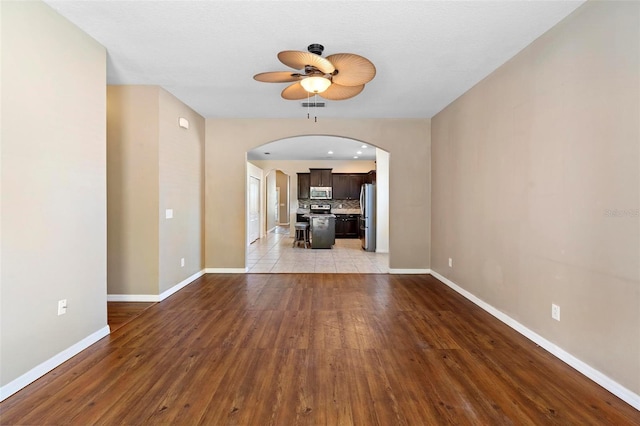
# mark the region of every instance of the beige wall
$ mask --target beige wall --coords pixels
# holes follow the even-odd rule
[[[302,135],[326,135],[347,137],[362,141],[390,152],[390,267],[394,269],[429,269],[430,245],[429,213],[430,209],[430,119],[324,119],[316,123],[303,119],[206,119],[206,162],[206,266],[220,268],[243,268],[245,264],[245,219],[244,215],[245,161],[247,151],[268,142],[288,137]],[[225,200],[230,209],[214,209],[217,200]]]
[[[159,260],[160,270],[159,280],[160,294],[204,268],[204,246],[202,237],[204,232],[204,118],[166,91],[161,89],[160,97],[159,182],[160,193],[159,202],[159,228],[160,256]],[[189,129],[178,127],[178,120],[181,116],[189,121]],[[165,209],[173,209],[173,219],[165,219]],[[181,259],[185,260],[185,267],[181,266]]]
[[[162,88],[159,93],[160,102],[159,119],[159,213],[159,243],[159,292],[163,292],[203,269],[204,265],[203,237],[204,231],[204,133],[205,125],[204,118]],[[189,129],[179,127],[178,122],[180,117],[185,118],[189,121]],[[165,219],[165,209],[173,209],[173,219]],[[181,258],[185,258],[185,267],[181,266]]]
[[[108,236],[109,268],[108,289],[109,295],[158,295],[203,269],[203,255],[204,119],[165,90],[155,86],[108,86]],[[189,130],[178,126],[179,117],[188,118]],[[165,213],[167,209],[173,210],[173,219],[167,219]],[[181,258],[185,258],[185,267],[181,266]]]
[[[159,217],[158,213],[159,195],[158,177],[159,173],[159,86],[108,86],[107,91],[107,156],[108,184],[107,225],[108,235],[108,294],[158,294],[159,268]]]
[[[0,3],[1,55],[2,72],[1,77],[1,198],[0,349],[0,385],[4,386],[63,351],[106,328],[106,176],[105,129],[106,52],[100,45],[41,2],[4,2]],[[68,309],[66,315],[56,316],[59,299],[67,299]]]
[[[432,247],[431,268],[637,394],[640,390],[640,234],[638,213],[640,188],[639,160],[640,74],[640,3],[590,1],[433,118]],[[551,303],[561,306],[561,322],[550,319]],[[453,258],[453,268],[448,268],[448,258]]]
[[[279,223],[283,224],[285,223],[289,223],[289,193],[288,195],[289,187],[289,175],[286,174],[279,170],[276,170],[276,187],[280,188],[280,198],[278,207],[279,211]]]

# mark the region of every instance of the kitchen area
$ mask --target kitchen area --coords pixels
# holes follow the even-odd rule
[[[296,224],[309,223],[309,231],[307,235],[303,236],[298,235],[293,238],[308,238],[311,249],[331,249],[335,244],[336,238],[360,239],[362,250],[375,253],[376,207],[375,192],[376,174],[375,170],[364,173],[333,173],[332,168],[310,168],[308,173],[297,173],[298,207],[296,214]]]
[[[248,238],[246,253],[246,270],[250,273],[389,273],[389,153],[354,140],[327,136],[306,136],[273,142],[255,149],[247,154],[247,182],[261,181],[260,201],[254,205],[261,206],[255,217],[262,230],[259,238]],[[306,225],[306,243],[296,240],[296,223]],[[251,207],[248,187],[247,229],[250,229]],[[287,177],[286,184],[271,176],[283,173]],[[278,220],[274,220],[274,204],[282,209]],[[277,201],[271,194],[282,196]]]

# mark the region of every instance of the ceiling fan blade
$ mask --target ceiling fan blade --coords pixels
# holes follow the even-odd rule
[[[293,73],[289,71],[279,71],[277,72],[267,72],[256,74],[253,78],[256,80],[261,82],[276,83],[292,82],[300,80],[303,77],[298,73]]]
[[[343,86],[356,86],[368,83],[376,76],[376,68],[369,60],[359,55],[346,53],[329,55],[326,59],[331,62],[339,72],[333,76],[332,81]]]
[[[326,99],[331,100],[343,100],[351,98],[359,94],[364,89],[365,85],[363,84],[356,86],[344,86],[336,83],[332,83],[327,90],[321,93],[318,93],[318,95]]]
[[[303,69],[308,65],[315,67],[323,73],[327,74],[332,73],[335,69],[332,63],[326,59],[314,53],[298,51],[283,51],[278,54],[278,59],[284,64],[295,69]]]
[[[294,100],[307,99],[310,95],[302,86],[299,82],[294,83],[288,86],[282,91],[281,95],[283,99],[290,100]]]

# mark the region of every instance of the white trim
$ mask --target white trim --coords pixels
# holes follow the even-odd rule
[[[640,396],[574,356],[518,322],[448,279],[433,270],[430,274],[469,300],[516,331],[523,335],[581,373],[629,404],[640,411]]]
[[[147,294],[113,294],[107,295],[107,302],[159,302],[165,299],[174,293],[178,291],[205,274],[205,270],[201,270],[165,291],[159,295]]]
[[[428,269],[393,269],[389,268],[389,274],[430,274],[431,270],[427,268]]]
[[[247,267],[243,268],[205,268],[205,273],[224,273],[222,274],[229,273],[245,273],[249,272]]]
[[[2,401],[25,387],[68,360],[83,350],[87,348],[110,333],[109,325],[104,327],[93,333],[30,370],[26,373],[17,378],[0,388],[0,401]]]
[[[204,269],[194,274],[160,294],[159,297],[160,301],[165,299],[174,293],[180,290],[186,286],[200,277],[204,275]]]
[[[267,231],[265,235],[265,236],[272,232],[273,231],[277,228],[278,224],[275,224],[277,225],[268,230]]]
[[[377,250],[377,248],[375,252],[378,253],[383,254],[387,254],[390,252],[387,250]]]
[[[111,294],[107,295],[107,302],[160,302],[160,296],[151,294]]]

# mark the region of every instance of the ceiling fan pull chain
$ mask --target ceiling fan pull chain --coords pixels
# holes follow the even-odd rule
[[[309,92],[307,92],[307,119],[310,119],[310,114],[309,109],[310,99]]]
[[[317,122],[317,93],[314,93],[314,122]]]

